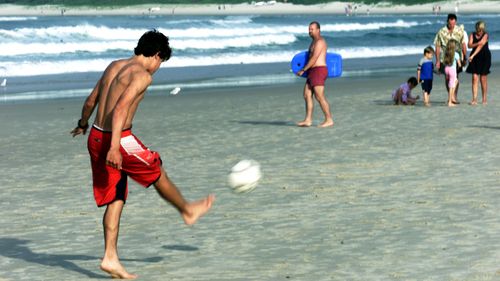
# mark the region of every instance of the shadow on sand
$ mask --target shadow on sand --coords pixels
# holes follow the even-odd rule
[[[490,129],[500,130],[500,126],[496,126],[480,125],[472,125],[474,126],[469,126],[467,127],[475,128]]]
[[[18,259],[33,263],[37,263],[46,266],[60,267],[72,271],[77,272],[92,278],[109,278],[109,276],[98,274],[78,266],[72,261],[83,261],[96,260],[96,264],[99,264],[101,258],[97,257],[84,255],[65,255],[55,254],[39,253],[33,252],[27,245],[32,241],[14,238],[0,238],[0,255],[13,259]],[[161,257],[151,257],[153,258],[139,259],[120,259],[123,261],[156,262],[160,262],[163,258]]]
[[[294,122],[286,121],[231,121],[234,123],[246,124],[251,125],[261,125],[280,126],[297,126]]]
[[[188,252],[193,251],[197,251],[200,249],[197,247],[195,247],[187,245],[166,245],[161,247],[168,250],[177,251],[183,251]]]

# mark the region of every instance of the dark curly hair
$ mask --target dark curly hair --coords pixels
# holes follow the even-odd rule
[[[142,35],[138,42],[137,46],[134,50],[135,55],[144,55],[145,57],[149,57],[153,56],[158,53],[160,58],[164,61],[168,60],[170,58],[172,51],[169,45],[169,38],[160,32],[155,29],[147,32]]]

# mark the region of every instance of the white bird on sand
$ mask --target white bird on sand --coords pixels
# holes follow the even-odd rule
[[[177,95],[181,90],[181,88],[179,87],[177,87],[173,89],[170,93],[170,95]]]
[[[0,85],[2,87],[6,87],[7,81],[7,80],[5,77]]]

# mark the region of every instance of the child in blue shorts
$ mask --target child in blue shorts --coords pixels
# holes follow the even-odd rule
[[[417,80],[421,85],[423,92],[423,101],[425,106],[430,106],[430,94],[432,89],[434,64],[433,63],[434,50],[430,45],[424,49],[424,55],[421,59],[418,65],[417,70]]]

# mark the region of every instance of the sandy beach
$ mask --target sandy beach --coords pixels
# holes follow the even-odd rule
[[[20,16],[53,15],[146,15],[235,15],[262,14],[344,14],[347,2],[332,2],[315,5],[298,5],[280,2],[271,4],[271,1],[257,1],[253,4],[245,3],[234,5],[235,4],[187,5],[166,5],[160,4],[142,5],[122,7],[80,7],[51,5],[35,6],[26,6],[6,4],[0,5],[0,16]],[[380,2],[377,4],[356,4],[355,14],[376,14],[399,13],[408,14],[423,13],[425,14],[433,12],[433,7],[440,7],[440,13],[444,14],[453,12],[457,13],[496,13],[500,12],[500,1],[476,1],[469,0],[465,1],[440,1],[433,3],[418,5],[393,5],[386,2]]]
[[[500,267],[500,219],[497,210],[500,205],[498,144],[500,104],[498,65],[490,76],[490,105],[473,107],[466,104],[470,97],[470,74],[461,74],[460,107],[451,109],[444,106],[446,96],[442,77],[435,78],[430,108],[419,105],[413,107],[393,106],[390,101],[390,91],[413,73],[403,73],[392,76],[351,77],[328,80],[327,90],[336,125],[331,129],[299,128],[293,124],[303,118],[302,81],[283,85],[185,90],[175,97],[158,91],[148,94],[140,107],[133,130],[151,148],[160,152],[169,175],[189,200],[213,193],[218,197],[212,212],[193,227],[186,227],[174,209],[162,201],[153,189],[144,189],[132,182],[121,225],[120,254],[127,269],[140,275],[140,280],[486,280],[498,280]],[[82,98],[0,105],[2,137],[0,141],[2,199],[0,203],[0,280],[83,280],[108,278],[98,268],[103,247],[101,223],[102,210],[96,207],[92,198],[90,169],[85,137],[72,139],[69,134],[81,110]],[[237,161],[250,158],[261,162],[264,177],[255,191],[244,195],[234,194],[227,185],[227,173]],[[317,106],[314,126],[322,120]]]
[[[327,80],[326,91],[336,124],[333,128],[321,129],[314,127],[322,121],[320,109],[316,103],[313,127],[301,129],[294,124],[304,118],[303,80],[288,72],[288,62],[160,69],[155,75],[155,81],[140,106],[134,122],[134,132],[146,145],[160,153],[166,170],[187,199],[197,199],[213,192],[217,198],[212,211],[192,227],[186,227],[175,209],[161,200],[154,188],[146,189],[129,180],[130,195],[121,220],[119,251],[124,266],[142,280],[211,281],[296,280],[426,280],[475,281],[500,280],[500,189],[500,148],[498,141],[500,134],[500,70],[497,52],[493,52],[493,65],[489,77],[489,105],[471,106],[466,103],[471,99],[471,75],[460,74],[459,107],[447,108],[444,76],[436,76],[431,96],[432,106],[394,106],[391,101],[392,90],[415,74],[415,67],[420,55],[351,59],[344,63],[345,76]],[[100,73],[85,72],[49,75],[8,77],[8,86],[0,89],[0,158],[0,191],[0,280],[93,280],[110,279],[98,268],[103,251],[102,216],[104,209],[95,207],[86,137],[71,138],[70,133],[78,120],[84,98],[80,94],[91,89]],[[66,8],[65,15],[137,15],[150,13],[195,15],[317,13],[344,13],[344,2],[306,6],[279,3],[265,6],[241,5],[227,6],[161,6],[153,11],[147,5],[119,9]],[[242,159],[254,159],[261,164],[263,177],[256,189],[249,194],[234,194],[228,186],[227,176],[232,166]],[[369,6],[370,13],[432,13],[432,5],[441,4],[441,14],[455,11],[455,1],[415,6]],[[27,16],[60,15],[62,6],[31,7],[0,5],[0,16]],[[500,13],[500,1],[460,1],[460,13]],[[239,79],[256,80],[259,72],[275,77],[260,85],[249,86]],[[183,90],[176,96],[169,95],[170,89],[178,84]],[[49,98],[33,99],[38,95],[49,95],[51,91],[56,93]],[[8,100],[19,94],[28,98]],[[421,95],[419,85],[412,94]],[[363,68],[368,64],[373,68],[369,72]],[[366,13],[366,5],[358,10]]]

